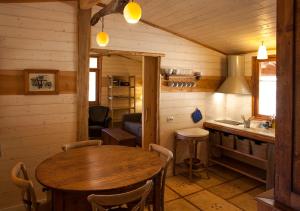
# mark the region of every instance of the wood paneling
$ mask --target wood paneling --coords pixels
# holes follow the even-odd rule
[[[276,44],[276,0],[270,0],[237,1],[233,0],[213,1],[207,0],[194,0],[187,2],[183,1],[179,2],[175,0],[166,1],[154,0],[150,1],[144,0],[140,0],[143,11],[143,18],[144,20],[174,33],[203,44],[214,48],[226,53],[231,54],[239,52],[256,51],[261,41],[265,41],[267,48],[275,48]]]
[[[21,204],[19,196],[19,190],[11,184],[9,175],[12,166],[19,161],[25,162],[38,193],[38,198],[44,198],[45,196],[40,185],[35,181],[34,170],[38,163],[61,150],[61,145],[72,142],[76,140],[76,103],[77,99],[76,92],[77,49],[76,28],[77,3],[73,2],[46,2],[44,3],[20,3],[0,4],[0,91],[0,141],[1,147],[0,170],[0,210]],[[22,73],[23,69],[52,69],[61,70],[60,85],[61,94],[49,96],[45,95],[33,96],[17,94],[22,92],[24,83]],[[5,89],[5,95],[2,94]]]
[[[24,71],[22,70],[0,70],[0,95],[24,95]],[[59,74],[59,94],[67,94],[76,93],[76,72],[72,71],[60,71]]]
[[[91,10],[83,10],[79,9],[78,14],[78,60],[77,83],[77,92],[79,97],[77,103],[77,126],[78,130],[77,131],[78,141],[83,141],[88,140],[88,111],[89,105],[88,96],[89,84],[88,86],[89,80],[89,64],[90,38],[91,30],[89,25],[91,16]]]

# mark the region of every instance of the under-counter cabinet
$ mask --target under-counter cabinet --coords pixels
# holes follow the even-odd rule
[[[239,126],[233,126],[215,122],[216,121],[208,121],[204,123],[204,127],[210,131],[210,136],[209,140],[210,146],[210,162],[223,166],[266,184],[266,188],[269,189],[274,187],[274,147],[275,135],[270,131],[266,131],[251,129],[245,129]]]

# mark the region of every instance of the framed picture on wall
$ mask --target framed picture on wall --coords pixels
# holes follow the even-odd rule
[[[24,72],[25,86],[25,94],[30,95],[52,95],[59,94],[58,86],[59,82],[59,76],[58,78],[59,71],[57,70],[25,70]]]

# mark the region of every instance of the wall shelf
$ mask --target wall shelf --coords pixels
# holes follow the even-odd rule
[[[233,149],[220,145],[212,145],[215,147],[228,151],[232,152],[245,157],[260,161],[264,163],[265,165],[267,164],[267,160],[265,159],[260,158],[256,156],[254,156],[250,154],[244,153],[237,150]]]
[[[265,171],[261,169],[245,163],[235,159],[224,156],[223,156],[219,158],[213,157],[209,160],[212,162],[220,165],[230,169],[244,175],[259,181],[263,183],[266,183],[266,171]]]
[[[117,123],[121,122],[120,121],[120,116],[125,114],[128,113],[134,113],[136,110],[136,99],[135,92],[136,94],[135,87],[135,76],[121,76],[109,75],[108,78],[108,98],[110,110],[110,112],[112,120],[112,127],[117,126]],[[113,83],[117,81],[118,84],[119,84],[123,82],[127,82],[128,84],[129,85],[116,85]]]

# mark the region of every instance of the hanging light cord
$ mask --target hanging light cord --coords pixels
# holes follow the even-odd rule
[[[104,30],[104,17],[101,18],[102,26],[102,33]]]

